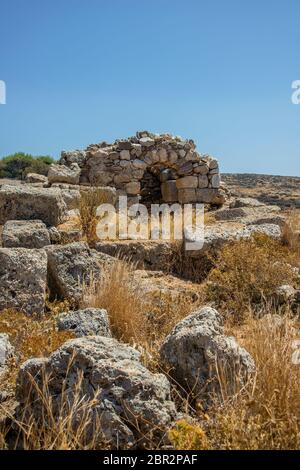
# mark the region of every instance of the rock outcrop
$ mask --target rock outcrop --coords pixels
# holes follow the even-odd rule
[[[82,294],[82,289],[83,283],[88,284],[94,278],[98,278],[101,274],[101,269],[98,260],[97,253],[90,249],[86,242],[76,242],[65,245],[53,245],[46,247],[48,258],[48,281],[51,293],[53,297],[57,296],[58,298],[67,299],[76,304],[80,299]]]
[[[226,336],[224,330],[222,317],[217,311],[209,307],[205,307],[193,313],[176,325],[161,347],[160,354],[162,362],[176,382],[194,397],[205,401],[210,399],[212,394],[221,395],[221,389],[228,394],[234,394],[237,389],[255,369],[254,361],[248,352],[239,346],[235,338]],[[218,377],[222,377],[222,385],[221,385]]]
[[[79,184],[80,175],[81,171],[77,163],[71,163],[70,166],[61,165],[55,164],[51,164],[48,173],[48,179],[49,183],[60,183],[75,184],[75,185]]]
[[[41,220],[48,226],[55,226],[65,221],[67,213],[67,208],[60,191],[54,188],[38,188],[27,185],[3,185],[0,189],[0,226],[9,220]]]
[[[185,228],[184,237],[184,244],[189,256],[194,257],[201,256],[211,248],[218,249],[226,243],[237,240],[249,238],[256,233],[263,234],[272,238],[279,239],[282,233],[280,226],[277,224],[265,224],[252,225],[247,225],[243,227],[229,226],[225,226],[221,224],[217,225],[207,226],[204,229],[204,238],[203,243],[197,239],[195,232],[187,227]]]
[[[93,308],[87,308],[82,310],[66,312],[59,315],[57,321],[58,331],[71,331],[78,337],[98,335],[100,336],[111,337],[110,326],[107,311],[103,309]]]
[[[91,411],[92,416],[90,424],[86,430],[87,439],[93,437],[101,442],[106,441],[114,448],[123,449],[138,446],[142,447],[148,440],[154,443],[162,442],[166,432],[171,423],[176,417],[176,412],[174,404],[170,398],[170,385],[166,377],[161,374],[153,374],[140,363],[140,353],[134,349],[111,338],[93,336],[69,341],[46,359],[31,359],[23,364],[18,375],[16,395],[20,405],[20,412],[23,413],[23,409],[26,403],[27,412],[33,414],[37,420],[42,420],[43,405],[30,379],[32,375],[39,387],[43,389],[43,381],[52,376],[47,385],[52,402],[54,416],[57,415],[62,399],[62,393],[67,394],[67,399],[72,403],[79,372],[83,375],[80,389],[81,395],[86,399],[94,400],[94,405]],[[98,419],[101,424],[102,434],[95,435],[95,424]],[[76,418],[73,424],[76,428]]]
[[[43,184],[47,184],[48,182],[48,180],[46,176],[40,174],[34,173],[28,173],[25,178],[26,183],[30,183],[37,184],[35,183]]]
[[[19,221],[12,220],[6,222],[3,228],[2,237],[2,246],[10,248],[12,247],[35,248],[42,248],[50,244],[50,237],[49,232],[45,224],[41,221],[37,220]]]
[[[47,273],[47,256],[45,250],[41,249],[11,248],[0,248],[0,311],[6,309],[11,309],[29,314],[43,314],[44,310],[46,289]]]

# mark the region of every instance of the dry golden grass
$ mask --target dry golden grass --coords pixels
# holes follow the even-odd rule
[[[99,206],[108,202],[108,196],[100,189],[96,187],[91,187],[81,191],[81,194],[79,208],[79,214],[80,224],[85,238],[88,243],[93,244],[97,239],[96,230],[98,219],[96,213]]]
[[[261,320],[256,320],[253,316],[249,316],[242,328],[234,331],[237,335],[241,343],[252,355],[255,361],[257,369],[255,376],[246,388],[209,412],[210,419],[206,424],[206,433],[209,439],[211,449],[300,449],[300,391],[298,386],[300,378],[300,365],[293,364],[292,359],[294,351],[293,342],[299,333],[293,329],[293,324],[288,315],[276,320],[271,309],[270,314]]]
[[[108,268],[99,282],[92,282],[89,286],[85,286],[83,295],[82,306],[85,307],[105,308],[108,312],[112,331],[114,336],[119,340],[130,343],[142,343],[146,340],[147,320],[146,316],[147,306],[132,279],[132,267],[129,263],[119,260]]]
[[[244,316],[250,307],[258,309],[273,297],[276,288],[284,284],[297,284],[297,279],[288,262],[291,254],[288,248],[283,246],[281,242],[272,239],[264,235],[257,235],[248,240],[242,240],[225,245],[213,261],[215,267],[209,274],[206,289],[206,300],[212,301],[235,321],[242,321]]]
[[[42,380],[38,382],[33,376],[28,376],[30,386],[27,400],[17,418],[11,415],[12,426],[4,430],[4,434],[13,431],[13,438],[10,447],[15,449],[32,450],[90,450],[107,448],[101,433],[100,417],[95,411],[98,401],[99,391],[96,391],[92,400],[83,395],[82,388],[83,375],[79,370],[77,380],[72,389],[72,397],[71,401],[68,391],[68,384],[66,378],[58,403],[48,389],[52,378],[43,372]],[[34,414],[32,407],[33,401],[40,413]]]
[[[300,266],[300,212],[296,210],[291,210],[286,220],[286,224],[283,228],[282,239],[283,245],[289,249],[291,259],[296,265]]]
[[[84,286],[82,302],[82,307],[88,307],[103,308],[107,310],[109,317],[113,336],[119,340],[133,345],[142,351],[144,364],[154,371],[159,365],[159,348],[161,343],[177,322],[187,316],[193,308],[197,308],[197,303],[190,303],[185,299],[179,297],[175,300],[167,295],[162,296],[161,300],[147,295],[134,277],[134,264],[124,260],[118,260],[111,266],[107,268],[105,274],[99,282],[93,282],[88,286]]]
[[[71,332],[57,331],[55,316],[49,316],[42,319],[9,310],[0,312],[0,333],[5,333],[9,335],[10,342],[14,346],[16,354],[15,359],[11,366],[9,376],[5,379],[13,383],[16,377],[18,366],[28,359],[34,357],[45,357],[58,348],[66,341],[74,336]],[[5,382],[1,387],[5,386]]]

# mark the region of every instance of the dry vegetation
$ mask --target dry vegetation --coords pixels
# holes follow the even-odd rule
[[[170,432],[169,437],[175,449],[295,449],[300,448],[300,365],[293,364],[293,342],[300,337],[297,326],[298,312],[278,309],[272,299],[272,295],[278,286],[287,283],[297,286],[298,280],[290,266],[300,266],[300,253],[298,236],[299,220],[296,214],[292,212],[282,240],[276,241],[260,236],[226,245],[216,256],[212,256],[210,260],[213,267],[206,281],[199,284],[199,302],[215,304],[227,319],[226,327],[252,355],[256,363],[256,372],[248,384],[230,398],[224,395],[222,401],[216,399],[212,407],[204,412],[201,405],[181,398],[176,393],[176,400],[182,409],[188,408],[195,422],[180,421]],[[184,317],[193,309],[184,302],[170,302],[159,308],[149,300],[133,281],[133,266],[123,261],[119,261],[108,269],[101,281],[85,288],[82,305],[107,309],[115,338],[132,344],[143,351],[146,364],[153,370],[160,370],[157,355],[160,343],[177,321]],[[93,449],[96,445],[93,438],[87,438],[94,402],[84,400],[80,393],[80,377],[78,393],[72,405],[62,400],[60,419],[53,417],[49,395],[46,389],[37,391],[45,404],[45,426],[40,426],[31,415],[18,424],[19,434],[18,444],[27,449]],[[0,332],[7,332],[19,353],[19,361],[32,357],[47,355],[69,337],[66,333],[57,333],[52,317],[42,321],[29,319],[11,312],[0,315]],[[73,417],[79,413],[82,418],[76,431],[72,426]],[[2,447],[6,446],[3,434]]]
[[[80,225],[85,239],[89,244],[93,244],[97,240],[96,231],[96,227],[98,222],[97,213],[97,207],[108,202],[108,199],[105,193],[100,189],[96,187],[91,187],[81,191],[80,198],[79,211],[79,215]]]

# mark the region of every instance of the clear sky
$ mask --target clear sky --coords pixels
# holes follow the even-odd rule
[[[196,140],[199,152],[210,153],[220,159],[221,171],[252,172],[300,176],[300,105],[293,105],[291,83],[300,78],[300,4],[299,0],[78,0],[0,0],[0,79],[7,83],[7,105],[0,105],[0,156],[19,151],[37,154],[50,154],[57,158],[62,149],[85,148],[88,144],[133,135],[136,130],[150,130],[154,132],[169,132]]]

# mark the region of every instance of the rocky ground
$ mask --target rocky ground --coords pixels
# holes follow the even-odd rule
[[[289,208],[293,207],[300,208],[300,177],[277,176],[253,174],[240,174],[222,173],[222,180],[227,186],[234,196],[253,197],[266,204],[274,204],[284,208]]]
[[[281,373],[290,368],[292,341],[297,338],[298,312],[300,300],[298,220],[287,209],[300,205],[300,191],[297,178],[226,174],[222,178],[228,188],[226,201],[222,207],[207,206],[205,238],[202,250],[185,251],[186,244],[193,241],[193,235],[187,231],[183,242],[125,240],[101,241],[92,238],[84,223],[87,210],[93,211],[94,207],[81,206],[88,188],[29,175],[26,182],[0,181],[0,213],[1,235],[0,260],[0,356],[1,447],[15,448],[157,448],[264,448],[276,441],[275,448],[298,448],[300,434],[299,393],[291,388],[288,402],[278,408],[277,394],[281,403],[287,391],[276,391],[284,379],[287,388],[300,378],[299,370],[295,368],[287,379],[276,373],[272,363],[281,354]],[[113,187],[99,190],[115,204]],[[272,417],[265,418],[264,394]],[[241,437],[237,431],[243,421],[245,435]],[[254,413],[248,408],[250,388]],[[273,375],[268,377],[265,363],[273,370]],[[262,348],[260,343],[268,338],[268,347]],[[261,432],[267,421],[270,431]],[[268,323],[262,323],[262,318],[269,318]]]

